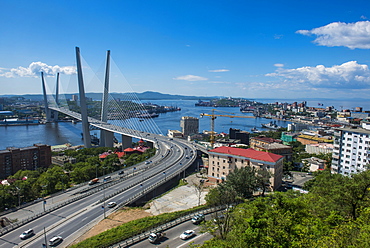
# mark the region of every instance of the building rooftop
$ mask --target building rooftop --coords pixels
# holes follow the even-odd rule
[[[270,143],[275,143],[273,142],[281,143],[281,140],[279,140],[271,138],[265,137],[252,137],[251,139],[257,140]]]
[[[209,151],[209,152],[227,154],[239,156],[269,162],[276,162],[280,160],[283,156],[267,152],[259,151],[257,151],[251,148],[247,149],[238,148],[222,146],[223,147],[218,147],[214,149]]]

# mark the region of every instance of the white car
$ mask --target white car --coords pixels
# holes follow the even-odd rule
[[[54,246],[58,244],[63,241],[63,238],[60,236],[55,236],[49,240],[49,244],[50,246]]]
[[[180,235],[180,239],[185,240],[190,238],[194,236],[195,236],[195,231],[193,230],[187,230]]]
[[[33,234],[34,236],[34,232],[33,229],[30,229],[25,231],[20,235],[20,239],[26,239],[32,236]]]
[[[110,202],[107,204],[108,208],[112,208],[116,206],[118,204],[115,202]]]

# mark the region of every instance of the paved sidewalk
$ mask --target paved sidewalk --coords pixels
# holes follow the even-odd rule
[[[149,203],[150,209],[145,211],[155,215],[165,213],[178,211],[188,209],[193,207],[198,206],[198,202],[199,200],[198,196],[198,192],[194,185],[195,184],[199,184],[199,182],[202,178],[199,177],[199,174],[193,174],[186,178],[188,184],[184,186],[179,187],[171,191],[156,199]],[[208,192],[208,188],[204,187],[201,194],[200,201],[200,205],[205,204],[205,196]]]

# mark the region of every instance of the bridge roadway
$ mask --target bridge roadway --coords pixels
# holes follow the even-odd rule
[[[153,142],[155,142],[154,137],[155,137],[159,135],[153,135],[149,133],[127,128],[122,127],[118,126],[108,123],[89,117],[88,118],[89,125],[93,126],[97,128],[124,135]],[[79,120],[82,120],[81,115],[81,114],[62,107],[56,108],[58,107],[49,107],[50,109],[63,113],[72,117]]]
[[[27,223],[20,227],[1,236],[0,248],[11,247],[41,247],[44,242],[44,228],[45,228],[47,241],[52,237],[58,235],[62,236],[64,240],[58,247],[65,247],[100,220],[103,219],[104,212],[102,206],[105,202],[114,201],[121,206],[129,203],[137,199],[142,195],[178,175],[193,163],[196,157],[196,151],[194,146],[183,140],[172,140],[160,135],[150,134],[150,138],[153,142],[159,153],[156,160],[152,160],[151,166],[144,164],[138,165],[134,175],[124,180],[112,178],[112,181],[118,180],[118,183],[103,183],[99,186],[101,190],[82,199],[78,200]],[[19,239],[19,235],[25,230],[34,229],[36,235],[24,241]],[[114,209],[105,208],[105,215],[111,213]],[[113,125],[107,125],[106,130],[113,130]],[[64,197],[75,197],[71,192]],[[82,186],[79,190],[85,189],[89,186]],[[53,199],[48,199],[48,202],[53,201]],[[41,204],[36,204],[39,209]],[[23,213],[28,211],[20,211]]]

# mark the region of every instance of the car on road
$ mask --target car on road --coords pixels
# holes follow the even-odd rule
[[[150,243],[156,243],[160,241],[161,239],[165,237],[166,233],[162,231],[156,231],[158,232],[154,232],[150,233],[148,239]]]
[[[124,173],[124,171],[121,171],[117,174],[119,175],[123,175]]]
[[[34,233],[33,229],[29,229],[25,231],[20,235],[20,239],[26,239],[34,235]]]
[[[103,179],[105,180],[106,180],[106,181],[111,179],[111,176],[107,176]]]
[[[108,208],[112,208],[116,206],[118,204],[115,202],[110,202],[107,204]]]
[[[198,214],[194,216],[191,220],[192,223],[194,224],[198,224],[205,220],[205,216],[202,214]]]
[[[55,236],[49,240],[49,244],[50,246],[54,246],[62,242],[63,240],[64,239],[60,236]]]
[[[180,239],[185,240],[190,238],[194,236],[195,236],[195,231],[193,230],[187,230],[180,235]]]

